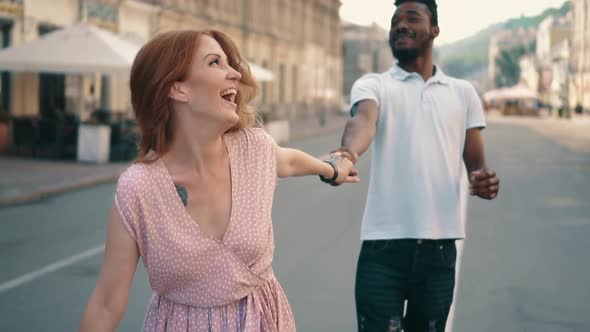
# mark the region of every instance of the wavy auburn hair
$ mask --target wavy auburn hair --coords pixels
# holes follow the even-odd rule
[[[169,91],[175,82],[184,80],[190,69],[201,36],[206,35],[212,37],[218,42],[228,58],[228,64],[242,75],[238,85],[238,91],[235,100],[239,122],[229,130],[235,130],[252,127],[255,121],[256,113],[248,104],[256,95],[258,88],[248,65],[241,56],[236,46],[230,38],[221,32],[213,30],[196,31],[192,30],[167,32],[158,35],[141,48],[136,57],[132,66],[130,77],[131,103],[134,111],[140,135],[139,152],[136,162],[149,163],[154,160],[146,156],[152,151],[161,156],[168,152],[173,138],[171,99],[169,97]]]

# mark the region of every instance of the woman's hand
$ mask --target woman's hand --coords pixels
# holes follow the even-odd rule
[[[352,162],[344,157],[340,151],[329,155],[328,159],[322,160],[314,157],[302,151],[294,149],[278,147],[275,142],[274,146],[277,164],[277,175],[281,178],[312,175],[319,175],[325,179],[332,179],[334,176],[334,168],[338,172],[338,176],[330,184],[335,185],[339,185],[343,183],[355,183],[360,181],[357,172],[353,168]]]
[[[358,176],[358,170],[354,168],[352,161],[344,156],[341,152],[336,152],[329,155],[329,161],[333,163],[336,168],[338,172],[338,177],[334,181],[330,183],[333,186],[338,186],[344,183],[356,183],[360,182],[360,178]]]

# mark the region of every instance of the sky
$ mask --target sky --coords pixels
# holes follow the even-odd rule
[[[442,0],[438,0],[438,14],[441,33],[437,39],[439,45],[461,39],[472,35],[492,24],[523,15],[528,16],[533,16],[541,13],[544,9],[552,7],[560,7],[566,0]],[[365,25],[374,22],[388,30],[391,17],[395,9],[394,0],[341,0],[342,4],[340,12],[341,18],[345,21]]]

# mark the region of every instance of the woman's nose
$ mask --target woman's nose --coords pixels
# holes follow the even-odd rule
[[[228,79],[233,80],[239,81],[242,77],[241,73],[234,69],[235,68],[229,67],[228,75]]]

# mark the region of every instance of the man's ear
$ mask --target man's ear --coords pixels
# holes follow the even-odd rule
[[[434,38],[438,37],[440,33],[440,29],[439,26],[434,26],[432,27],[431,28],[431,33],[433,37]]]
[[[174,100],[180,102],[188,102],[188,97],[183,86],[178,82],[176,82],[171,86],[168,97]]]

